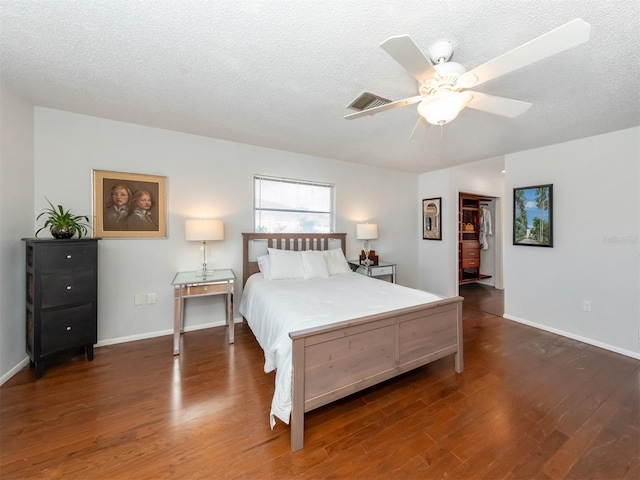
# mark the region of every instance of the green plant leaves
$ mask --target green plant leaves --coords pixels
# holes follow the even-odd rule
[[[48,228],[65,229],[70,228],[78,232],[78,238],[80,238],[88,233],[88,229],[90,228],[88,215],[72,215],[70,209],[66,210],[60,205],[54,206],[49,199],[45,197],[51,208],[46,208],[35,218],[38,222],[41,217],[45,216],[45,221],[43,225],[35,234],[36,238],[42,230]]]

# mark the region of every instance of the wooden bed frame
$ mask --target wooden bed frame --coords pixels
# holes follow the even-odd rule
[[[327,326],[307,329],[289,333],[293,343],[292,413],[290,422],[292,451],[297,451],[304,446],[304,413],[386,380],[449,355],[455,354],[455,372],[463,372],[462,314],[462,297],[453,297],[431,303],[340,322]],[[344,253],[346,234],[283,234],[243,233],[243,287],[250,275],[259,271],[256,260],[249,259],[249,242],[256,240],[265,240],[269,242],[269,247],[288,250],[328,250],[329,240],[340,240]]]

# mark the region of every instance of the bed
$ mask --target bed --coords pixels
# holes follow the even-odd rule
[[[344,263],[346,234],[283,234],[243,233],[243,294],[239,309],[265,352],[265,371],[276,370],[276,389],[272,405],[271,420],[273,427],[274,415],[290,425],[292,451],[300,450],[304,444],[304,413],[449,355],[455,356],[454,367],[457,373],[463,372],[462,326],[462,297],[445,298],[371,278],[338,268],[337,273],[321,278],[267,280],[268,274],[261,274],[257,259],[263,262],[268,249],[271,259],[299,251],[306,258],[317,258],[319,253],[335,259],[337,253]],[[290,394],[290,417],[286,406],[278,411],[278,401],[287,401]],[[308,292],[308,288],[323,288],[322,293]],[[280,389],[288,381],[291,387]]]

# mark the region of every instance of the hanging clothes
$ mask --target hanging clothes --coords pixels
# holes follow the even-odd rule
[[[488,250],[489,246],[487,237],[492,234],[491,214],[488,208],[482,206],[480,211],[481,215],[480,222],[480,234],[479,238],[481,245],[482,250]]]

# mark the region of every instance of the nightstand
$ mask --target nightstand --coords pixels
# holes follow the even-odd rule
[[[234,271],[227,269],[221,270],[209,270],[204,278],[202,274],[202,270],[177,273],[172,283],[174,287],[174,355],[178,355],[180,351],[180,337],[184,329],[184,303],[187,298],[216,295],[226,295],[226,323],[228,327],[228,344],[234,343],[233,292],[235,277]]]
[[[392,283],[395,283],[396,269],[396,264],[387,262],[379,261],[378,265],[367,266],[360,264],[359,260],[349,260],[348,263],[353,271],[371,277],[390,276]]]

